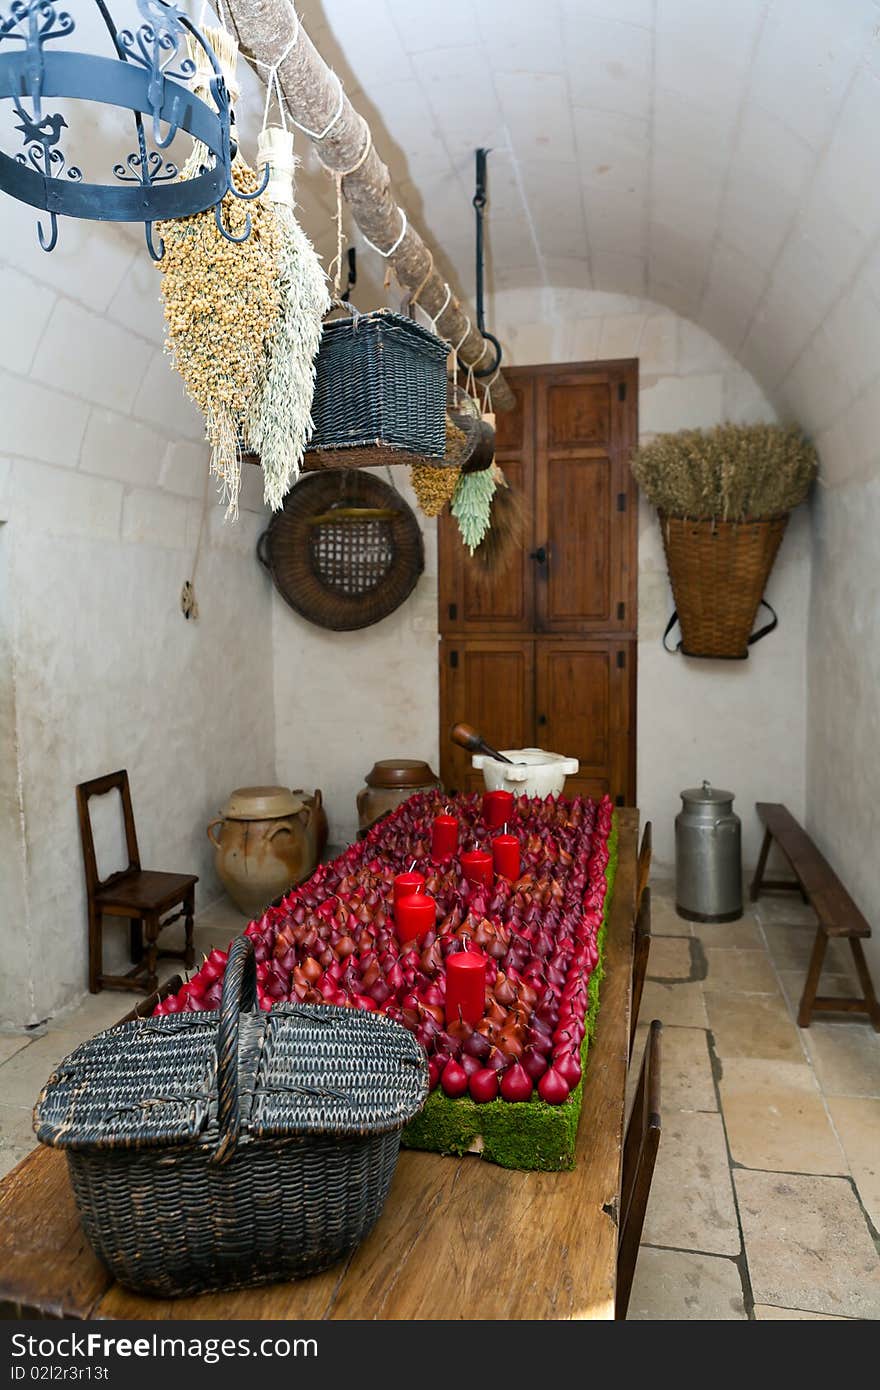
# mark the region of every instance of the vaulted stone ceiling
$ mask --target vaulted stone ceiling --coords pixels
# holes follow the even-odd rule
[[[306,0],[301,10],[309,33],[369,119],[404,203],[468,294],[473,284],[472,184],[474,147],[490,145],[491,275],[493,287],[548,286],[619,291],[667,304],[707,328],[749,367],[785,409],[819,429],[874,376],[880,341],[880,261],[875,248],[880,219],[880,5],[868,0],[372,0]]]

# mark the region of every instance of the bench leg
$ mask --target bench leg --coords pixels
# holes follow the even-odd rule
[[[880,1010],[867,964],[861,942],[858,938],[849,938],[849,942],[852,952],[856,969],[864,998],[865,1010],[869,1017],[875,1031],[880,1032]]]
[[[750,901],[756,901],[760,893],[768,856],[772,842],[772,836],[770,831],[766,829],[758,862],[750,889]]]
[[[816,997],[828,941],[826,933],[820,925],[817,932],[798,1013],[798,1024],[802,1029],[810,1026],[814,1001]]]

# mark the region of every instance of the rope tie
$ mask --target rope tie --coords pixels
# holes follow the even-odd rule
[[[400,246],[407,232],[407,216],[405,212],[401,207],[396,208],[400,214],[401,220],[401,231],[394,243],[388,250],[383,251],[370,240],[366,235],[362,233],[363,239],[367,245],[383,258],[387,259],[393,255]]]

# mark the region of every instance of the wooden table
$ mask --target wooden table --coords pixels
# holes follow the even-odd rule
[[[123,1319],[540,1319],[613,1317],[617,1243],[617,1220],[627,1067],[638,812],[624,809],[619,814],[619,866],[609,925],[598,1031],[589,1057],[574,1171],[554,1174],[508,1171],[472,1156],[460,1158],[403,1150],[385,1210],[372,1233],[341,1266],[297,1282],[167,1301],[133,1295],[114,1282],[89,1247],[78,1220],[62,1152],[37,1149],[0,1183],[0,1307],[7,1315]]]

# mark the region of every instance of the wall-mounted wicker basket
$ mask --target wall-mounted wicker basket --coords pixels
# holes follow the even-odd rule
[[[324,469],[301,478],[258,541],[257,554],[284,600],[305,619],[321,627],[340,631],[364,628],[391,614],[409,596],[425,566],[421,528],[412,510],[397,490],[373,474],[353,469]]]
[[[668,570],[681,633],[681,650],[684,655],[712,658],[746,659],[753,626],[788,519],[788,514],[769,518],[739,521],[693,520],[659,513],[659,517]]]
[[[314,431],[304,459],[304,468],[358,467],[443,460],[446,446],[445,416],[447,343],[412,320],[385,310],[363,315],[345,305],[354,316],[325,323],[316,365],[316,382],[312,408]]]

